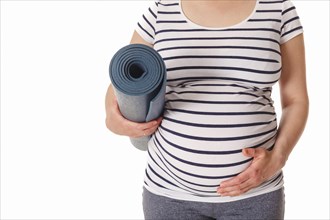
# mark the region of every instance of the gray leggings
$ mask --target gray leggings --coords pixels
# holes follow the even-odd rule
[[[150,220],[158,219],[159,220],[227,220],[249,219],[254,220],[262,219],[267,220],[280,219],[284,219],[284,206],[285,202],[284,197],[284,188],[269,193],[233,202],[217,203],[212,203],[189,201],[179,200],[157,195],[149,191],[143,187],[143,210],[145,219]]]

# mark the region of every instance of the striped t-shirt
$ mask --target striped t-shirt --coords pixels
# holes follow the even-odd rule
[[[257,0],[252,14],[245,20],[235,25],[224,28],[213,28],[201,26],[189,20],[182,11],[180,0],[155,1],[143,15],[136,28],[141,37],[154,46],[164,60],[167,70],[167,84],[165,109],[162,123],[149,142],[147,167],[145,171],[144,186],[153,193],[177,199],[207,202],[224,202],[238,200],[273,191],[283,186],[283,175],[280,171],[261,185],[240,196],[232,197],[222,197],[215,191],[222,181],[232,178],[244,170],[250,165],[252,158],[245,157],[242,153],[242,149],[248,147],[262,147],[270,150],[274,146],[277,129],[276,115],[271,96],[272,87],[279,79],[281,72],[281,56],[280,45],[284,43],[303,32],[298,15],[291,1],[287,0]]]

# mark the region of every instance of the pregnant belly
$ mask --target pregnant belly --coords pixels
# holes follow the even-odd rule
[[[214,192],[219,183],[238,174],[247,168],[251,162],[251,158],[245,157],[240,150],[247,147],[259,147],[270,148],[274,145],[277,126],[276,115],[273,107],[269,89],[259,89],[238,85],[228,85],[208,86],[203,84],[199,86],[186,86],[182,88],[168,89],[163,122],[153,137],[153,145],[152,154],[156,154],[162,167],[170,176],[188,187],[204,192]]]

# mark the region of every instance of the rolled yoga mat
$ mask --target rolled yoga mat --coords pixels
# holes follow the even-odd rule
[[[147,122],[157,118],[162,115],[165,101],[166,79],[166,68],[162,57],[151,47],[141,44],[131,44],[122,48],[115,53],[110,62],[109,71],[111,81],[114,87],[115,94],[118,102],[119,108],[123,116],[129,120],[137,122]],[[138,138],[130,138],[132,144],[137,148],[141,150],[147,150],[147,146],[150,136]]]

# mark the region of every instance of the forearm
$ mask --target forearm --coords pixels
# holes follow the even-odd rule
[[[282,167],[284,166],[289,156],[300,137],[303,132],[307,119],[308,115],[308,111],[309,107],[308,98],[305,98],[305,100],[295,102],[286,106],[282,110],[282,114],[279,126],[275,145],[273,149],[273,154]]]
[[[105,102],[106,117],[105,122],[108,129],[114,133],[118,135],[122,135],[137,138],[137,137],[148,136],[154,133],[161,121],[161,118],[144,123],[138,123],[130,121],[123,117],[120,111],[115,94],[114,90],[111,84],[110,84],[106,93]]]
[[[105,106],[106,114],[106,118],[108,117],[111,109],[111,105],[113,105],[116,100],[116,99],[112,85],[110,84],[107,90],[105,98]]]

